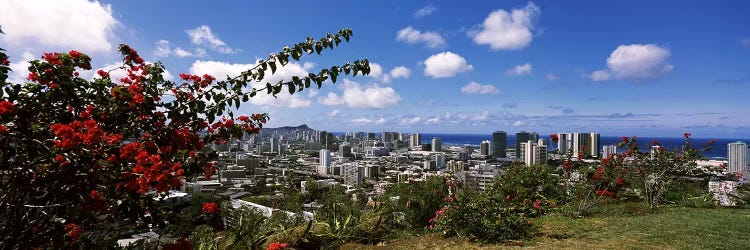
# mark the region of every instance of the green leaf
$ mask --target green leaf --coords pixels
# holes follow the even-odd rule
[[[272,74],[275,73],[276,69],[276,65],[275,61],[272,61],[268,63],[271,69]]]
[[[257,89],[253,88],[249,96],[250,97],[254,97],[257,93]]]
[[[322,52],[323,47],[321,42],[319,42],[315,44],[315,50],[317,54],[320,54],[321,50]]]
[[[288,90],[290,94],[294,94],[295,90],[296,92],[296,87],[293,83],[289,83],[287,84],[288,86]]]
[[[249,101],[249,97],[246,93],[245,95],[244,93],[242,101],[245,102]]]
[[[266,84],[267,94],[271,94],[273,91],[273,86],[269,83]]]

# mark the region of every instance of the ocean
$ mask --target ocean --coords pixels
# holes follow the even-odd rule
[[[422,143],[431,143],[432,137],[439,137],[444,145],[473,145],[478,147],[481,142],[485,140],[491,141],[491,134],[432,134],[422,133]],[[648,144],[651,144],[653,140],[658,140],[661,145],[669,149],[673,149],[682,146],[685,142],[684,138],[645,137],[637,137],[640,148],[648,150]],[[712,159],[727,159],[727,144],[732,142],[741,141],[749,142],[745,139],[715,139],[716,141],[710,150],[704,153],[704,157]],[[616,145],[621,141],[621,137],[601,136],[600,141],[601,146],[610,145]],[[708,138],[691,138],[691,144],[695,147],[700,147],[712,139]],[[515,134],[507,134],[507,143],[509,147],[515,146]],[[539,136],[545,139],[549,139],[548,135],[545,136],[541,135]],[[557,145],[552,145],[555,149]],[[618,147],[618,152],[621,150]]]

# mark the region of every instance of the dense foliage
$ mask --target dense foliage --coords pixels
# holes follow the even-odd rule
[[[369,74],[369,63],[364,60],[323,69],[319,73],[293,77],[288,82],[264,83],[265,76],[275,73],[276,69],[307,54],[319,53],[326,48],[332,49],[352,35],[351,29],[344,29],[335,34],[329,34],[318,40],[309,38],[257,62],[254,67],[234,77],[181,74],[176,82],[164,80],[165,69],[161,63],[147,63],[136,50],[126,45],[118,46],[123,58],[122,66],[112,71],[98,70],[94,79],[82,79],[79,72],[91,70],[90,56],[74,50],[64,53],[44,53],[40,60],[30,61],[28,81],[24,83],[8,83],[9,59],[0,48],[0,238],[0,244],[5,248],[50,246],[56,248],[78,244],[108,244],[125,229],[145,220],[157,227],[166,220],[152,196],[164,196],[168,190],[181,186],[186,178],[209,178],[215,170],[211,157],[202,151],[205,145],[250,133],[256,133],[268,119],[267,114],[234,115],[233,111],[258,93],[276,95],[283,91],[294,93],[309,87],[313,83],[319,87],[328,80],[335,83],[339,75]],[[124,78],[113,79],[114,71],[124,72]]]

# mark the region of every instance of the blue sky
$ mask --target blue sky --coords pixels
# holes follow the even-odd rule
[[[148,61],[163,61],[172,76],[185,72],[220,75],[235,74],[282,47],[346,27],[354,29],[352,41],[319,56],[307,56],[300,62],[288,66],[269,80],[276,81],[344,62],[366,58],[376,64],[370,77],[348,78],[335,84],[326,84],[320,91],[308,91],[275,99],[262,95],[241,108],[242,113],[267,112],[271,114],[270,126],[307,124],[313,128],[334,131],[388,131],[454,133],[489,133],[496,130],[514,131],[531,130],[542,134],[571,131],[596,131],[604,135],[679,136],[688,130],[698,137],[750,138],[750,29],[750,1],[493,1],[469,2],[377,1],[322,1],[311,3],[284,1],[207,1],[203,2],[149,1],[88,2],[84,1],[0,1],[0,22],[6,35],[0,37],[0,46],[7,49],[16,72],[12,79],[22,81],[25,68],[24,59],[34,58],[43,52],[76,49],[92,55],[95,68],[113,67],[118,59],[116,49],[117,43],[126,43],[138,49]]]

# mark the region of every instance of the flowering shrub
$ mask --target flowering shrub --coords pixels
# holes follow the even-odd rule
[[[211,202],[207,203],[203,203],[202,206],[202,212],[208,214],[212,214],[217,213],[221,211],[217,204],[214,202]]]
[[[285,243],[275,242],[268,244],[267,250],[283,250],[287,248],[287,244]]]
[[[220,143],[247,133],[256,133],[269,119],[266,114],[234,116],[233,110],[262,91],[275,96],[284,89],[292,93],[303,90],[314,83],[319,87],[329,79],[334,82],[340,74],[369,74],[369,63],[364,60],[324,69],[320,73],[292,78],[289,82],[269,83],[263,88],[253,88],[251,84],[263,81],[266,75],[275,73],[277,66],[288,64],[290,55],[295,61],[305,54],[320,53],[323,48],[334,48],[344,39],[349,40],[352,30],[344,29],[335,34],[329,34],[317,41],[311,39],[273,54],[238,76],[221,81],[210,75],[181,74],[176,82],[164,80],[165,70],[161,63],[147,63],[136,50],[126,45],[119,45],[123,65],[115,70],[124,72],[124,77],[113,79],[112,70],[98,70],[95,79],[82,79],[80,72],[91,70],[90,56],[75,50],[64,53],[44,53],[40,60],[31,61],[26,83],[8,83],[9,59],[0,48],[0,198],[0,247],[5,248],[23,248],[44,247],[61,248],[79,238],[88,237],[103,245],[113,231],[126,230],[122,225],[114,226],[111,221],[130,223],[145,219],[147,213],[152,221],[161,222],[163,218],[151,197],[180,186],[186,178],[200,177],[209,179],[216,169],[209,155],[201,151],[208,143]],[[219,211],[215,205],[203,208],[205,212]],[[73,241],[65,241],[65,235]]]

